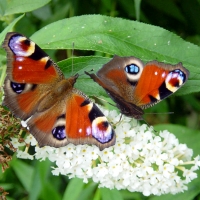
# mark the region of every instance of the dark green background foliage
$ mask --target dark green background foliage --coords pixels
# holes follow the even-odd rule
[[[16,31],[24,34],[29,37],[48,53],[59,64],[66,77],[71,75],[76,72],[83,74],[84,70],[98,69],[109,60],[115,54],[122,56],[136,56],[144,61],[157,60],[174,64],[182,61],[184,66],[190,70],[190,77],[186,85],[182,88],[174,95],[145,112],[161,114],[150,114],[145,116],[148,123],[154,125],[155,130],[167,129],[176,135],[181,143],[185,143],[194,150],[194,155],[200,154],[200,100],[200,48],[197,46],[200,45],[200,0],[145,0],[141,1],[137,0],[87,0],[36,0],[32,1],[28,0],[1,0],[0,3],[0,42],[2,42],[7,32],[12,31]],[[160,197],[145,197],[138,193],[131,193],[127,191],[122,191],[103,189],[98,189],[96,184],[92,182],[83,185],[82,180],[76,179],[69,180],[64,176],[55,177],[50,174],[52,163],[47,161],[43,162],[33,161],[25,161],[14,158],[6,172],[0,175],[0,185],[10,193],[7,199],[29,199],[33,200],[38,199],[45,200],[49,199],[60,200],[86,200],[90,199],[101,200],[163,199],[199,199],[200,185],[200,178],[195,179],[189,186],[189,190],[182,194],[174,195],[164,195]],[[76,86],[88,95],[93,95],[107,97],[103,89],[96,84],[85,75],[78,79]],[[5,63],[5,51],[0,48],[0,62]],[[2,86],[5,73],[5,67],[0,67],[1,76],[0,83]],[[71,50],[74,42],[73,64],[72,68]],[[174,112],[174,114],[162,114],[166,112]]]

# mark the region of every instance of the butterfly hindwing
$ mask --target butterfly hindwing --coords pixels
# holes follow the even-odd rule
[[[32,116],[28,123],[30,130],[37,140],[40,146],[45,146],[45,145],[57,147],[64,146],[69,143],[78,144],[94,144],[100,148],[101,150],[114,144],[115,140],[115,134],[113,130],[108,122],[106,118],[96,105],[92,102],[83,93],[76,89],[73,89],[72,92],[65,96],[65,98],[55,103],[53,106],[41,113],[37,113]]]

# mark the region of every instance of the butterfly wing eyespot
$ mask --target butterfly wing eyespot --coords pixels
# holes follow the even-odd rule
[[[144,66],[144,65],[141,60],[138,59],[134,57],[129,57],[127,58],[129,59],[125,58],[124,59],[126,63],[124,66],[124,68],[128,81],[134,85],[139,79],[142,73]]]
[[[143,109],[147,108],[161,101],[175,92],[184,85],[188,78],[189,74],[188,70],[182,66],[182,62],[175,65],[167,64],[161,62],[155,61],[151,61],[144,64],[140,59],[133,57],[124,57],[114,56],[113,59],[103,66],[96,74],[92,74],[86,73],[88,75],[96,82],[105,89],[108,94],[115,102],[121,113],[127,116],[136,118],[137,119],[142,119]]]
[[[179,88],[180,87],[184,84],[187,78],[187,75],[180,69],[177,69],[170,71],[166,78],[165,82],[166,86],[166,88],[172,92],[176,92]]]
[[[94,144],[100,148],[100,150],[115,144],[115,135],[114,131],[103,114],[94,103],[93,103],[81,92],[73,88],[77,78],[78,78],[78,74],[66,79],[58,67],[44,51],[32,41],[26,37],[18,33],[7,33],[3,46],[7,53],[7,75],[4,84],[4,89],[5,97],[3,101],[3,105],[8,107],[12,111],[14,115],[24,120],[28,119],[28,124],[30,132],[32,133],[38,142],[39,146],[48,146],[59,147],[67,145],[68,143],[79,144]]]
[[[10,82],[10,87],[12,88],[13,92],[17,93],[15,94],[20,94],[24,91],[25,87],[26,84],[22,83],[20,83]]]

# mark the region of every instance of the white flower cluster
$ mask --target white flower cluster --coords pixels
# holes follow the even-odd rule
[[[116,123],[118,122],[116,130],[117,140],[115,145],[100,151],[96,146],[82,145],[76,146],[72,144],[59,148],[46,147],[40,148],[36,145],[37,143],[32,135],[27,136],[25,142],[35,147],[35,155],[29,155],[26,147],[24,152],[18,150],[17,156],[21,158],[44,160],[48,158],[51,162],[55,162],[56,167],[53,168],[52,172],[55,176],[60,174],[69,176],[69,178],[77,177],[82,179],[86,184],[90,178],[95,182],[99,183],[99,187],[106,187],[111,189],[115,188],[119,189],[127,189],[134,192],[141,192],[147,196],[152,194],[159,195],[169,193],[173,194],[187,190],[187,184],[198,176],[194,171],[198,169],[200,165],[200,157],[198,156],[192,160],[193,151],[184,144],[180,144],[177,138],[172,134],[167,131],[163,131],[156,135],[154,131],[146,125],[141,126],[134,120],[132,120],[123,116],[122,120],[119,123],[120,116],[114,111],[105,111],[104,113],[110,121]],[[20,144],[13,138],[13,145],[17,148]]]

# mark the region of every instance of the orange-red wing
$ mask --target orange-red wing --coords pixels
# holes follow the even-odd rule
[[[66,105],[66,125],[65,129],[67,134],[68,140],[74,143],[78,143],[82,144],[86,143],[91,144],[95,144],[100,147],[100,149],[113,145],[115,142],[115,136],[114,131],[109,123],[106,118],[96,105],[93,103],[87,98],[86,97],[76,93],[74,93],[72,97],[68,101]]]
[[[159,96],[159,89],[162,84],[165,80],[167,75],[170,72],[162,68],[158,68],[157,66],[152,66],[152,65],[144,68],[143,72],[138,82],[133,95],[134,95],[136,104],[138,106],[146,105],[151,103],[152,99],[151,97],[155,98],[156,100]]]
[[[81,138],[92,137],[92,123],[89,118],[89,113],[92,108],[91,109],[91,104],[89,104],[85,106],[81,106],[81,105],[85,100],[85,98],[79,95],[75,95],[67,102],[66,109],[66,132],[68,133],[68,137],[71,138],[77,138],[77,139]]]
[[[144,107],[155,103],[160,101],[169,96],[178,90],[186,81],[188,77],[189,73],[181,64],[173,65],[175,66],[161,64],[163,65],[159,66],[158,66],[157,62],[152,61],[147,64],[144,69],[138,82],[133,95],[135,99],[134,103],[138,106],[144,106]]]
[[[12,32],[7,34],[3,44],[3,47],[6,49],[8,58],[8,64],[7,73],[10,80],[14,82],[23,83],[29,83],[36,84],[45,83],[49,83],[59,78],[62,74],[59,69],[56,65],[42,49],[33,42],[24,36],[18,33],[12,33]]]
[[[12,70],[13,77],[13,81],[21,83],[31,83],[35,84],[50,83],[54,81],[58,76],[57,71],[51,60],[50,61],[48,57],[41,58],[40,60],[35,60],[31,58],[26,57],[14,56],[13,59],[13,72]]]

